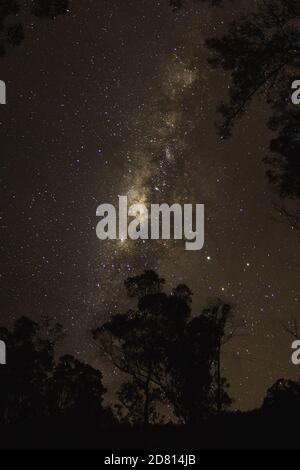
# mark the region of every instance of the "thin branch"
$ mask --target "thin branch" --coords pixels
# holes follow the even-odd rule
[[[278,75],[278,74],[282,68],[286,65],[287,65],[288,61],[286,61],[279,65],[275,70],[274,70],[267,75],[246,97],[238,108],[231,116],[228,123],[232,123],[243,110],[246,106],[248,102],[252,99],[252,97],[256,95],[256,94],[259,90],[261,88],[272,78],[274,74]]]
[[[292,328],[285,324],[281,322],[280,323],[281,326],[284,330],[285,331],[295,339],[299,340],[300,338],[300,334],[299,336],[298,331],[297,320],[294,320],[294,323],[293,328]]]

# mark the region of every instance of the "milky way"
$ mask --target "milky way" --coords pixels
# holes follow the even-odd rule
[[[131,304],[125,296],[123,281],[127,276],[139,274],[145,269],[156,269],[166,280],[167,290],[184,281],[194,292],[193,312],[197,313],[213,298],[220,297],[234,305],[234,326],[238,334],[223,349],[224,374],[229,380],[236,407],[246,409],[259,405],[267,389],[279,376],[297,378],[300,372],[290,361],[291,340],[280,326],[298,314],[299,246],[295,234],[273,218],[273,204],[276,199],[264,176],[266,169],[262,161],[268,151],[269,133],[265,126],[268,110],[263,102],[255,102],[240,122],[231,140],[224,142],[218,137],[214,124],[217,118],[216,107],[228,91],[229,77],[220,71],[211,70],[207,62],[205,38],[223,33],[227,21],[243,13],[244,2],[235,2],[231,10],[193,3],[180,13],[174,14],[168,7],[168,2],[147,0],[84,2],[73,0],[70,14],[51,23],[33,22],[28,28],[25,42],[2,60],[1,77],[8,85],[8,104],[1,108],[1,226],[3,241],[1,252],[1,307],[3,322],[10,323],[24,313],[38,320],[46,315],[63,323],[68,334],[62,348],[103,369],[110,396],[120,379],[101,358],[91,339],[90,330],[117,312],[125,311]],[[128,195],[130,202],[155,203],[204,203],[206,212],[205,245],[200,252],[187,252],[180,241],[99,241],[96,236],[96,207],[104,202],[117,205],[118,195]]]

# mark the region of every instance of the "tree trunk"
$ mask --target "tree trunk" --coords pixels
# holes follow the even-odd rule
[[[222,408],[221,398],[221,394],[222,390],[221,391],[222,386],[221,381],[221,338],[219,338],[217,356],[217,407],[218,413],[220,413]]]
[[[149,418],[150,398],[150,384],[152,372],[152,366],[150,366],[148,372],[146,381],[145,386],[145,393],[144,412],[144,428],[147,428],[149,424]]]

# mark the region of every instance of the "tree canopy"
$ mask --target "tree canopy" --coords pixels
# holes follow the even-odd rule
[[[24,4],[18,0],[0,0],[0,57],[4,56],[9,48],[18,46],[25,39],[25,33],[26,25],[20,22],[19,19],[22,13],[30,14],[39,18],[49,18],[53,19],[68,12],[69,0],[31,0]]]
[[[292,83],[299,77],[300,65],[300,3],[296,0],[259,0],[253,7],[253,11],[228,25],[227,32],[221,37],[207,39],[207,45],[211,53],[209,63],[214,67],[220,67],[230,74],[230,81],[228,101],[220,104],[219,109],[221,120],[218,124],[219,133],[224,138],[229,138],[237,121],[248,109],[256,97],[266,103],[270,109],[270,115],[268,125],[275,135],[270,142],[271,155],[265,156],[265,161],[269,167],[266,174],[269,180],[282,198],[299,200],[300,192],[300,165],[298,156],[300,148],[299,132],[300,128],[300,108],[292,103],[291,99],[292,91]],[[299,209],[290,212],[283,207],[282,211],[287,217],[292,228],[299,228]]]
[[[192,293],[188,287],[182,284],[178,286],[169,294],[163,291],[164,280],[152,271],[145,271],[142,275],[126,279],[125,284],[129,297],[137,299],[137,307],[125,313],[116,315],[109,321],[94,331],[94,337],[98,341],[102,351],[108,356],[112,364],[128,376],[129,380],[122,385],[119,392],[120,401],[127,410],[126,416],[129,420],[147,425],[157,419],[158,410],[165,404],[171,405],[175,416],[180,420],[186,422],[195,422],[231,403],[226,391],[226,382],[221,376],[217,364],[219,360],[221,340],[224,336],[226,324],[230,311],[230,306],[220,301],[197,316],[192,318],[191,311]]]

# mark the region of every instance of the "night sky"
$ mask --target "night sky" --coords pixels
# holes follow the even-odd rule
[[[176,14],[169,8],[167,0],[84,0],[71,0],[70,14],[52,21],[27,18],[26,38],[22,45],[10,51],[0,63],[0,79],[7,83],[7,105],[0,108],[1,176],[1,324],[10,324],[24,314],[38,321],[47,316],[62,323],[68,335],[60,348],[102,369],[110,398],[120,380],[116,371],[103,362],[89,332],[116,313],[126,311],[129,305],[123,285],[125,277],[142,273],[144,269],[153,269],[166,279],[167,291],[184,282],[194,291],[193,311],[198,314],[211,298],[220,297],[234,305],[234,326],[239,332],[223,349],[223,372],[230,382],[235,408],[249,409],[260,405],[267,389],[280,377],[297,379],[300,369],[290,363],[292,338],[280,326],[299,315],[299,240],[290,228],[274,219],[273,205],[277,198],[265,177],[266,165],[261,161],[268,153],[270,134],[266,127],[268,108],[264,102],[256,101],[238,124],[231,139],[222,142],[214,125],[217,118],[216,107],[227,96],[229,77],[219,70],[212,70],[207,61],[208,52],[204,40],[225,32],[228,21],[239,17],[245,10],[246,1],[233,2],[231,9],[190,3],[187,8]],[[205,245],[202,251],[185,252],[183,243],[155,241],[139,242],[99,241],[96,236],[96,208],[103,203],[117,204],[119,195],[127,195],[131,202],[158,203],[204,203],[206,212]]]

